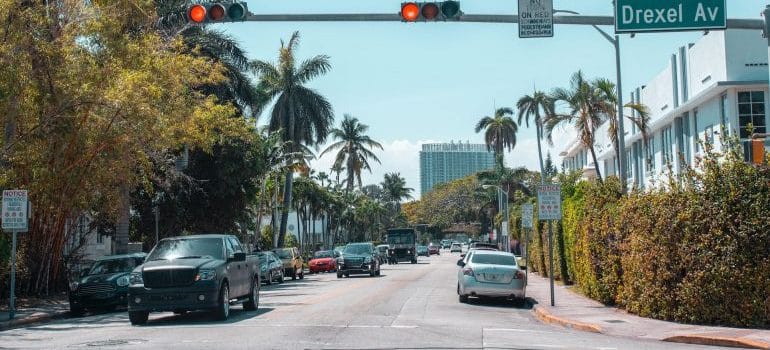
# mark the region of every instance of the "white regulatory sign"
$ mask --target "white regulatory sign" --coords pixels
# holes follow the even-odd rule
[[[549,184],[547,185],[540,185],[538,192],[538,214],[539,220],[559,220],[562,218],[561,207],[561,196],[560,185],[556,184]]]
[[[553,37],[554,33],[553,14],[553,0],[518,0],[519,32],[519,38],[530,38]]]
[[[529,204],[523,204],[521,210],[522,208],[522,227],[525,228],[533,228],[533,205]]]
[[[28,194],[27,190],[3,190],[2,209],[2,229],[7,231],[26,232],[28,229]]]

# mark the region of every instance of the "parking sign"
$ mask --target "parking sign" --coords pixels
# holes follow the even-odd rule
[[[562,218],[561,211],[561,196],[560,185],[557,184],[539,185],[538,196],[538,214],[539,220],[559,220]]]
[[[2,229],[8,231],[27,232],[28,228],[28,195],[27,190],[3,190],[2,209]]]
[[[525,228],[533,228],[533,205],[531,204],[523,204],[522,207],[522,227]]]

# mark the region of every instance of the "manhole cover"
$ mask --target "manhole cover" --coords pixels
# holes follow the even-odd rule
[[[619,320],[604,320],[604,322],[611,323],[624,323],[627,321]]]
[[[148,342],[147,340],[139,339],[110,339],[112,340],[95,341],[82,344],[80,346],[95,347],[106,347],[111,346],[132,345],[136,345]]]

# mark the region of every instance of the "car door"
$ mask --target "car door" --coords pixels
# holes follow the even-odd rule
[[[244,292],[243,284],[248,284],[244,278],[246,267],[244,261],[232,261],[233,257],[236,252],[236,248],[233,243],[232,239],[226,236],[225,241],[226,254],[228,258],[228,273],[230,280],[229,285],[231,296],[236,297],[244,295],[249,292]]]

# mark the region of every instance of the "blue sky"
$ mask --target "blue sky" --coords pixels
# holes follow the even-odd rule
[[[319,54],[330,55],[333,68],[331,72],[313,82],[310,86],[327,97],[333,105],[338,119],[348,112],[370,126],[370,135],[386,147],[378,153],[383,163],[364,176],[364,183],[379,183],[386,172],[399,171],[419,196],[419,144],[426,142],[447,142],[451,140],[482,142],[482,136],[473,132],[474,123],[482,116],[492,114],[495,107],[514,107],[516,99],[536,88],[546,90],[567,85],[571,74],[581,68],[588,77],[615,78],[614,54],[611,45],[589,26],[556,25],[554,38],[519,40],[515,24],[438,23],[375,23],[247,22],[218,26],[240,41],[251,58],[275,60],[281,39],[287,39],[295,29],[301,32],[300,59]],[[664,68],[676,48],[699,39],[701,32],[647,34],[621,38],[623,84],[626,92],[648,81]],[[398,13],[401,1],[388,0],[247,0],[249,9],[252,13]],[[505,159],[509,166],[537,167],[534,129],[520,128],[518,146]],[[516,14],[518,0],[460,0],[462,12],[469,14]],[[572,10],[588,15],[612,15],[611,0],[554,0],[554,8]],[[767,1],[756,0],[727,0],[727,18],[758,18]],[[571,135],[566,129],[555,140],[551,153],[555,159]],[[314,162],[319,171],[328,169],[332,161],[327,157]]]

